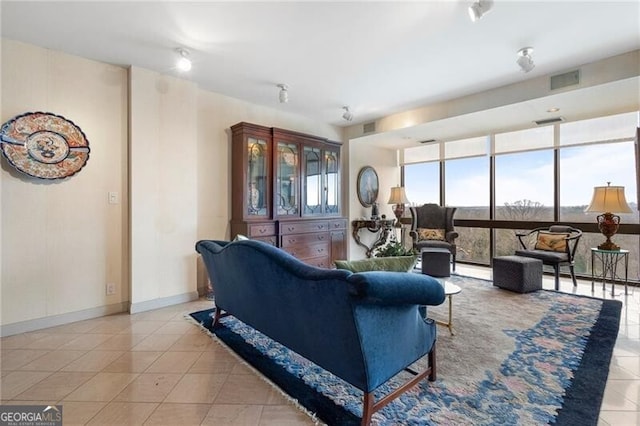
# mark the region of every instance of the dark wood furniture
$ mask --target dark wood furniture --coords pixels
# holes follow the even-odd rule
[[[323,138],[282,129],[241,122],[231,127],[232,135],[232,201],[231,238],[240,233],[250,238],[264,241],[281,248],[309,264],[328,268],[333,267],[333,260],[346,258],[346,218],[341,216],[340,144]]]

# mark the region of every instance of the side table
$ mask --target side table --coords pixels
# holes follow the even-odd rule
[[[451,335],[455,335],[455,332],[453,328],[453,315],[452,308],[453,310],[452,300],[452,296],[461,292],[461,288],[457,285],[453,284],[446,279],[438,279],[443,286],[444,287],[445,295],[448,299],[448,321],[434,320],[437,324],[445,326],[448,328]]]
[[[628,265],[629,251],[624,249],[614,251],[610,250],[604,250],[596,248],[591,248],[591,259],[592,281],[592,293],[594,290],[594,282],[596,278],[602,279],[603,292],[605,289],[605,285],[608,278],[611,283],[611,295],[615,297],[615,279],[622,279],[618,272],[618,264],[624,264],[624,277],[625,295],[628,295]],[[600,263],[601,274],[597,275],[594,267],[596,263]]]
[[[352,220],[352,235],[357,245],[365,248],[367,257],[370,258],[374,250],[386,242],[390,232],[394,229],[394,220],[381,219],[361,220]],[[376,239],[370,247],[360,241],[360,231],[365,229],[372,233],[376,233],[378,234]]]

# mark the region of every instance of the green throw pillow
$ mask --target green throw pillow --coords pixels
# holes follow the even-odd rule
[[[383,271],[406,272],[412,270],[415,265],[417,260],[417,256],[399,256],[395,257],[391,257],[371,258],[367,259],[350,261],[344,260],[337,260],[334,262],[337,269],[345,269],[354,272],[377,271]]]

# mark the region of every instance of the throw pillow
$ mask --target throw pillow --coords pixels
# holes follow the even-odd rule
[[[537,250],[541,250],[562,252],[566,252],[566,238],[570,235],[566,233],[556,233],[544,231],[540,231],[538,234],[536,243],[534,248]]]
[[[417,228],[418,240],[445,240],[445,231],[446,230],[442,229]]]
[[[393,256],[391,257],[372,258],[352,261],[342,260],[338,260],[334,261],[337,269],[345,269],[354,272],[379,271],[407,272],[413,269],[417,261],[417,256]]]

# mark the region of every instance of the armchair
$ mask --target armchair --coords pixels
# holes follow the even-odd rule
[[[582,235],[582,231],[576,228],[564,225],[551,225],[553,226],[536,228],[525,232],[515,233],[519,241],[522,250],[516,250],[515,255],[520,256],[534,258],[542,260],[543,264],[552,266],[554,268],[555,282],[555,290],[559,290],[559,271],[561,265],[567,264],[569,267],[574,286],[577,286],[574,268],[575,259],[574,258],[578,243]]]
[[[443,248],[449,250],[452,256],[453,271],[455,271],[456,261],[456,253],[457,249],[455,239],[460,235],[454,229],[454,215],[457,209],[454,207],[442,207],[436,204],[424,204],[423,206],[410,208],[412,218],[410,234],[413,240],[413,247],[419,251],[423,248]]]

